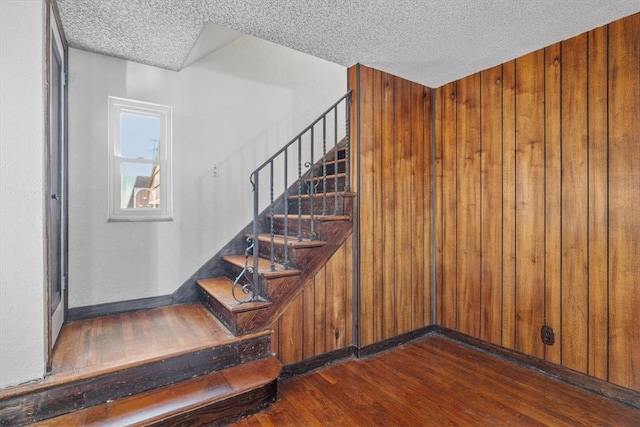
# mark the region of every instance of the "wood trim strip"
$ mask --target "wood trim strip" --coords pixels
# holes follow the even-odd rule
[[[425,336],[436,331],[436,325],[431,325],[426,327],[420,328],[400,335],[383,340],[373,344],[361,347],[357,351],[357,357],[362,358],[405,344]]]
[[[100,304],[88,306],[69,308],[67,321],[77,320],[110,315],[133,311],[162,307],[176,303],[171,295],[163,295],[154,297]]]

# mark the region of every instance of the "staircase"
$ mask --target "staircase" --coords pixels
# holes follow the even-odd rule
[[[346,191],[336,191],[334,181],[326,193],[287,196],[287,211],[295,214],[286,213],[283,205],[257,219],[263,229],[273,229],[273,233],[248,234],[246,238],[248,247],[243,254],[226,255],[222,258],[224,275],[197,280],[201,301],[237,336],[270,328],[301,290],[303,285],[318,272],[330,257],[343,243],[350,233],[354,193]],[[343,171],[345,166],[345,148],[343,144],[327,155],[327,180],[333,180],[337,174],[338,188],[344,188],[346,176]],[[255,293],[256,277],[262,292],[258,297]],[[307,175],[304,179],[307,183],[314,182]],[[313,218],[311,214],[312,205],[314,210]],[[301,214],[297,213],[299,203]]]
[[[188,303],[71,322],[64,326],[54,353],[54,369],[44,380],[0,391],[0,426],[11,425],[83,426],[94,425],[219,425],[267,406],[276,399],[278,378],[283,367],[271,351],[271,328],[303,287],[323,266],[351,233],[354,193],[349,191],[349,94],[347,94],[253,173],[254,221],[217,256],[209,262],[205,271],[215,273],[198,279],[194,285],[199,300]],[[125,341],[128,329],[131,342],[124,350],[113,350],[108,343]],[[278,184],[284,186],[284,195],[274,199],[277,172],[285,174]],[[343,112],[345,136],[339,139],[340,105]],[[187,331],[200,338],[191,343],[183,336]],[[279,161],[284,172],[275,171]],[[296,173],[290,173],[290,163]],[[261,204],[267,206],[259,213]]]

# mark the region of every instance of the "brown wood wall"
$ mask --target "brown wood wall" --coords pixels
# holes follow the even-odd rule
[[[272,342],[272,348],[282,363],[286,365],[294,363],[353,345],[352,274],[352,256],[353,240],[350,236],[314,278],[308,281],[300,294],[287,309],[275,326]]]
[[[354,105],[353,111],[354,132],[352,139],[359,171],[354,180],[358,194],[359,244],[359,346],[366,346],[432,324],[431,294],[432,273],[432,211],[431,89],[362,65],[349,68],[349,87],[353,92]]]
[[[436,237],[437,323],[442,326],[627,387],[640,391],[640,285],[640,262],[638,256],[640,245],[640,13],[630,17],[449,84],[436,90]],[[556,345],[546,346],[541,343],[540,328],[547,323],[556,331]]]

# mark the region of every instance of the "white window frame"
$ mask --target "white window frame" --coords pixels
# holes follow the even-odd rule
[[[109,146],[109,221],[169,221],[173,219],[172,178],[171,168],[172,162],[172,107],[163,105],[128,99],[109,96],[108,100]],[[138,163],[154,165],[158,165],[160,170],[160,208],[121,208],[121,164],[123,163]],[[121,157],[121,118],[123,113],[128,113],[160,118],[160,139],[158,147],[158,160]]]

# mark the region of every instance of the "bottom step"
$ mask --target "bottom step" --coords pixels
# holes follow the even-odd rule
[[[44,426],[155,426],[178,424],[190,426],[215,425],[229,419],[254,412],[267,406],[275,400],[277,392],[277,382],[282,366],[275,356],[263,359],[219,371],[146,392],[42,421],[33,425]]]

